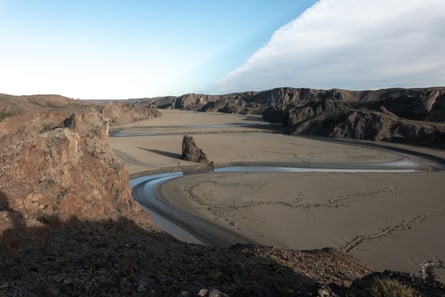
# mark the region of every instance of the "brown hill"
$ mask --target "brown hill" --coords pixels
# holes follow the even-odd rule
[[[90,110],[93,108],[101,112],[104,117],[110,120],[110,125],[121,124],[147,119],[154,117],[161,116],[159,111],[146,104],[130,102],[106,101],[99,103],[92,101],[76,100],[57,95],[42,95],[16,96],[0,94],[0,121],[5,118],[15,115],[23,114],[27,112],[42,111],[82,112]]]
[[[14,115],[22,114],[26,112],[45,110],[60,110],[65,111],[70,110],[73,112],[80,111],[84,111],[93,105],[91,102],[71,99],[69,98],[57,95],[40,95],[20,96],[16,96],[4,94],[0,94],[0,120],[6,117]]]

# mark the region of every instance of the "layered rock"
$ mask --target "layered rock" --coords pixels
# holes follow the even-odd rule
[[[393,113],[400,117],[416,120],[443,120],[445,112],[445,88],[432,88],[406,89],[399,88],[368,91],[354,91],[338,89],[324,90],[301,88],[279,88],[258,92],[248,92],[220,95],[188,94],[177,97],[162,97],[146,100],[155,105],[157,101],[162,102],[164,107],[201,111],[214,111],[245,114],[250,113],[262,114],[270,108],[283,111],[306,104],[313,101],[334,100],[352,104],[356,108],[365,108],[377,111],[383,106]]]
[[[108,141],[108,123],[102,115],[94,110],[87,112],[70,114],[49,111],[42,113],[29,113],[19,116],[9,117],[0,123],[0,181],[2,186],[0,194],[0,231],[19,226],[37,226],[48,223],[49,218],[56,218],[62,222],[74,218],[84,221],[89,220],[115,220],[122,217],[141,219],[141,210],[131,196],[127,171],[118,159],[113,156]]]
[[[311,134],[335,137],[342,137],[372,140],[383,140],[435,146],[444,146],[445,123],[440,123],[445,121],[445,88],[437,88],[409,89],[386,89],[371,91],[352,91],[336,89],[327,90],[280,88],[259,92],[251,92],[217,95],[189,94],[174,98],[169,97],[172,103],[171,107],[190,110],[209,111],[248,114],[262,114],[264,119],[271,122],[279,122],[288,127],[291,134]]]
[[[288,126],[290,133],[295,135],[304,134],[312,134],[333,137],[360,139],[379,141],[388,141],[417,144],[436,146],[445,146],[445,124],[440,123],[424,122],[402,119],[381,105],[379,111],[362,108],[358,109],[353,107],[350,103],[346,103],[332,100],[311,102],[303,106],[290,109],[283,117],[284,126]]]

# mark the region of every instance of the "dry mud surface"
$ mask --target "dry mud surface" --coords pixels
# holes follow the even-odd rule
[[[437,266],[440,279],[444,280],[443,262],[445,258],[445,238],[442,234],[445,223],[445,191],[442,184],[445,179],[445,171],[428,170],[431,164],[420,162],[427,170],[411,173],[221,173],[187,175],[164,184],[161,189],[165,198],[178,207],[220,226],[235,231],[261,244],[298,250],[333,247],[355,256],[379,270],[388,269],[418,273],[426,262],[431,262]],[[114,151],[125,163],[130,173],[134,176],[149,171],[183,170],[196,164],[180,160],[182,135],[193,134],[197,143],[217,167],[235,163],[274,164],[312,163],[341,164],[393,162],[406,158],[397,152],[370,147],[322,141],[279,134],[276,127],[266,124],[257,118],[214,113],[197,113],[178,111],[163,111],[162,117],[117,128],[114,132],[125,133],[127,137],[111,137],[110,141]],[[445,153],[437,150],[403,146],[409,149],[443,158]],[[128,136],[135,133],[140,136]]]

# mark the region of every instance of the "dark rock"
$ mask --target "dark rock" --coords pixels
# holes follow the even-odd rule
[[[203,163],[208,164],[213,164],[207,158],[206,154],[197,146],[193,137],[191,136],[184,135],[182,143],[182,158],[187,161]]]
[[[425,88],[408,89],[398,88],[363,91],[354,91],[337,89],[325,90],[302,88],[279,88],[258,92],[249,92],[220,95],[188,94],[173,98],[169,97],[174,108],[192,110],[247,114],[262,114],[264,120],[272,122],[282,122],[284,127],[289,127],[290,134],[311,134],[335,137],[343,137],[372,140],[382,140],[443,147],[444,143],[445,124],[439,122],[445,122],[445,87]],[[159,97],[157,100],[166,100]]]
[[[263,114],[263,119],[266,121],[274,123],[283,123],[285,115],[285,112],[282,110],[275,107],[271,107],[267,109],[266,109]]]

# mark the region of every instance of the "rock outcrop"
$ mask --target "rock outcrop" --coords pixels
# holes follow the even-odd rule
[[[322,136],[382,141],[389,141],[434,146],[445,146],[445,124],[441,123],[425,122],[403,119],[391,112],[383,106],[380,106],[380,110],[372,110],[364,108],[356,109],[351,104],[328,99],[323,101],[314,101],[300,107],[291,108],[285,113],[283,113],[283,124],[288,127],[290,133],[295,135],[304,134],[322,135]]]
[[[124,124],[133,122],[152,118],[161,116],[161,113],[156,109],[152,108],[148,105],[135,103],[127,104],[123,104],[119,102],[110,102],[103,106],[98,106],[98,108],[101,112],[104,117],[110,120],[111,125],[118,124]]]
[[[92,109],[90,112],[69,114],[51,111],[30,113],[19,116],[9,117],[0,123],[0,181],[1,185],[0,194],[0,232],[19,225],[27,227],[46,225],[50,217],[57,217],[61,222],[74,218],[82,221],[107,219],[116,220],[121,217],[139,219],[143,213],[131,196],[127,171],[118,159],[113,156],[108,141],[108,123],[101,114]],[[148,223],[150,217],[144,215]],[[7,244],[5,238],[2,244]],[[16,238],[10,238],[13,242]]]
[[[400,142],[443,147],[445,134],[445,87],[432,88],[406,89],[399,88],[370,91],[352,91],[336,89],[327,90],[280,88],[259,92],[251,92],[217,95],[188,94],[178,97],[169,97],[172,108],[179,108],[188,110],[209,111],[248,114],[262,114],[264,119],[271,122],[279,122],[288,127],[291,134],[312,134],[325,136]],[[163,101],[165,106],[166,97]]]
[[[195,141],[193,137],[191,136],[184,135],[182,142],[182,159],[188,161],[202,163],[204,163],[212,167],[213,167],[213,162],[208,160],[208,159],[205,153],[197,146]]]

